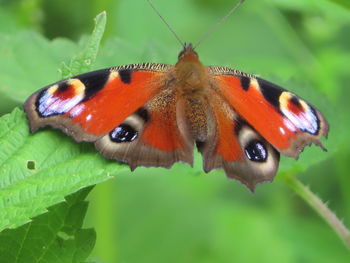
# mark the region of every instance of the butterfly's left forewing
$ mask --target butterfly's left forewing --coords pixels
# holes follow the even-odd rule
[[[91,141],[100,136],[108,132],[148,101],[156,92],[163,75],[167,65],[160,65],[158,70],[151,71],[146,68],[148,64],[144,65],[140,64],[100,70],[76,76],[56,83],[43,88],[32,95],[25,103],[25,107],[32,131],[47,124],[61,129],[73,136],[76,141]],[[73,133],[70,134],[71,129]]]
[[[175,124],[163,116],[175,116],[175,107],[160,107],[158,102],[169,103],[166,101],[159,99],[166,84],[167,74],[172,70],[172,66],[161,64],[144,63],[146,64],[136,64],[101,70],[84,74],[67,79],[48,86],[34,93],[25,103],[25,109],[32,131],[47,125],[60,129],[78,141],[90,141],[95,142],[96,147],[104,156],[127,163],[133,168],[139,165],[163,166],[168,167],[180,160],[190,163],[192,162],[192,155],[183,137],[176,127],[170,126]]]

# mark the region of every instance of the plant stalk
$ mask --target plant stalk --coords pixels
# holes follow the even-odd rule
[[[327,223],[336,233],[343,242],[346,247],[350,252],[350,232],[341,220],[337,218],[337,216],[329,209],[325,203],[306,186],[295,177],[294,174],[288,173],[283,173],[280,177],[281,180],[289,186],[292,190],[309,204]]]

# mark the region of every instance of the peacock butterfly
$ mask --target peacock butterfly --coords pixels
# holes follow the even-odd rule
[[[238,180],[253,191],[256,185],[273,179],[278,169],[280,153],[287,156],[297,158],[306,145],[315,144],[325,150],[319,138],[327,136],[329,127],[326,119],[317,109],[296,95],[274,84],[250,74],[222,66],[204,66],[199,60],[198,55],[191,44],[184,44],[175,66],[155,63],[133,64],[104,69],[80,75],[54,83],[39,90],[29,97],[25,103],[24,107],[32,132],[47,125],[60,129],[78,142],[86,141],[95,143],[95,147],[103,156],[128,164],[132,170],[139,166],[171,167],[175,162],[193,163],[193,149],[195,145],[203,157],[203,168],[205,172],[222,167],[227,176]]]

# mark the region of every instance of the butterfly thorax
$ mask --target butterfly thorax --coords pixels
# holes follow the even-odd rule
[[[175,72],[177,83],[175,84],[185,97],[196,98],[205,96],[205,90],[209,84],[209,80],[208,73],[206,68],[199,60],[198,54],[194,50],[192,44],[184,45],[184,49],[180,52],[178,61],[175,66]]]

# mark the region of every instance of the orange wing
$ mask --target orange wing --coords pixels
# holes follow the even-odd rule
[[[325,150],[320,140],[321,136],[327,136],[328,130],[328,124],[325,118],[318,110],[308,103],[294,94],[274,84],[247,74],[223,67],[210,67],[214,75],[215,83],[219,90],[220,95],[227,101],[230,106],[266,140],[280,152],[288,156],[296,158],[306,145],[313,143],[318,145]]]
[[[275,175],[278,168],[279,160],[279,153],[234,110],[223,98],[218,92],[218,89],[213,89],[208,96],[210,111],[208,119],[208,139],[202,144],[198,146],[203,156],[204,171],[208,172],[213,169],[223,168],[227,176],[238,180],[248,187],[253,192],[256,185],[263,182],[271,181]]]
[[[159,107],[159,102],[170,103],[160,96],[164,90],[167,72],[172,71],[172,66],[161,64],[136,64],[101,70],[80,75],[48,86],[34,93],[25,103],[25,108],[30,124],[31,130],[34,131],[43,126],[49,125],[62,130],[77,141],[91,141],[95,142],[96,147],[104,156],[128,163],[133,168],[139,165],[169,166],[180,160],[191,163],[192,157],[191,147],[187,144],[176,126],[176,120],[163,116],[176,116],[174,107]]]

